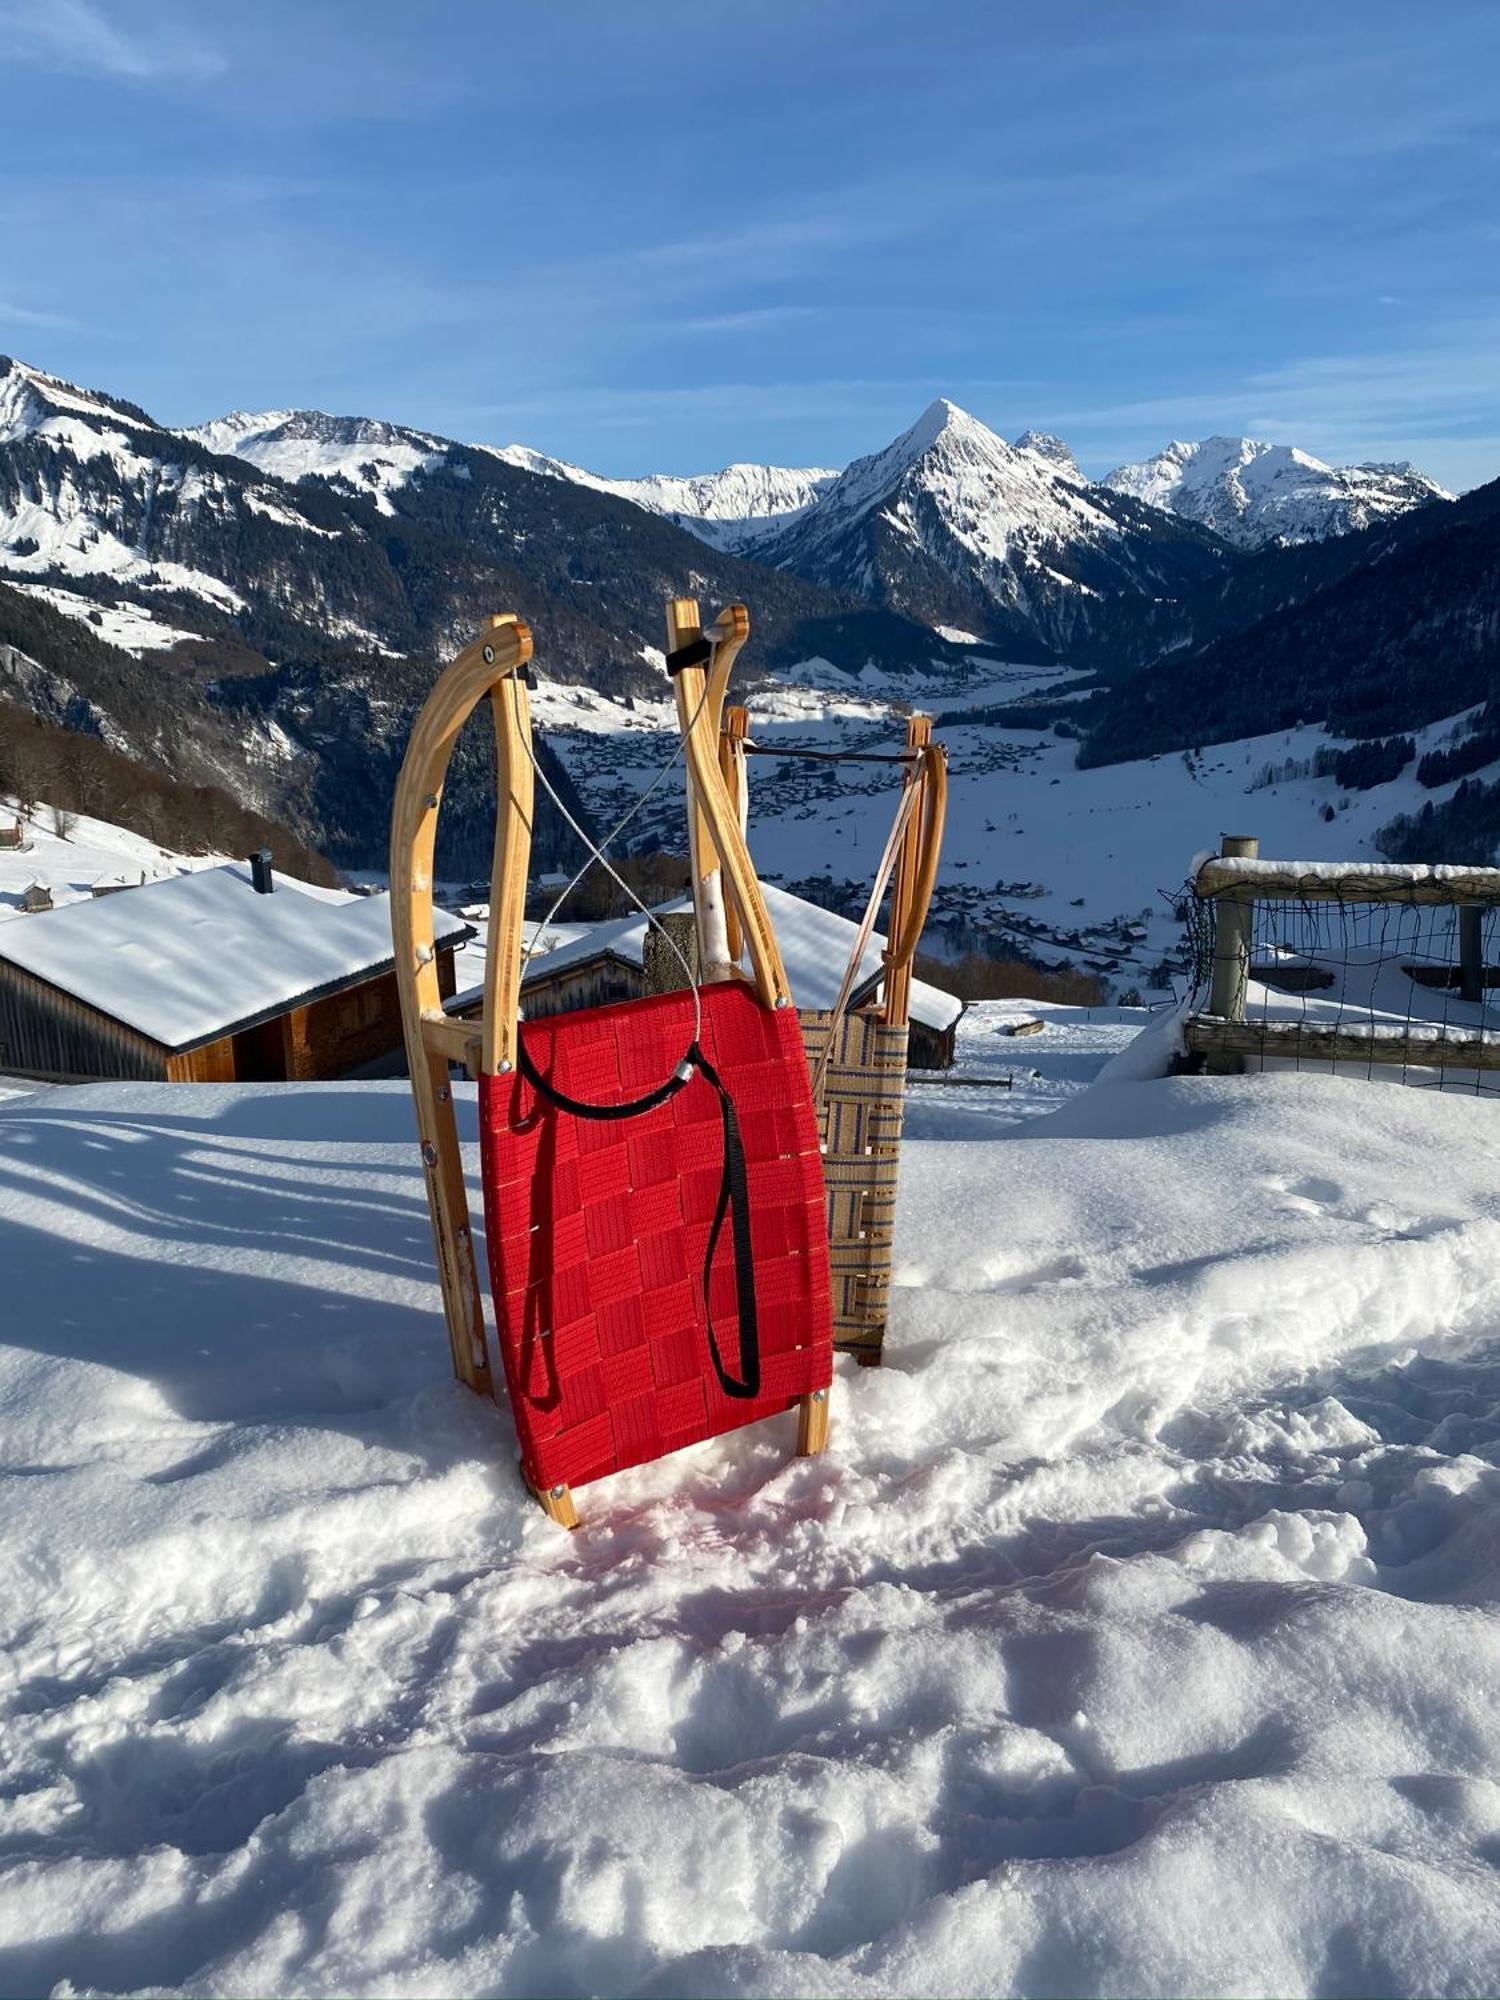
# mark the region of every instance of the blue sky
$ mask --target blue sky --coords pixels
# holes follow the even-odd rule
[[[1276,4],[819,0],[403,0],[0,0],[0,349],[132,398],[173,424],[244,407],[306,406],[387,416],[465,438],[524,441],[608,473],[705,470],[735,458],[835,464],[885,443],[942,393],[1010,436],[1030,425],[1063,433],[1092,473],[1181,437],[1245,431],[1345,459],[1407,456],[1457,488],[1500,474],[1500,10],[1491,0]]]

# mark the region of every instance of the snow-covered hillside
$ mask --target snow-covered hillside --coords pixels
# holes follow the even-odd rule
[[[96,885],[141,884],[192,870],[220,865],[227,857],[216,855],[183,856],[109,822],[70,813],[59,815],[43,804],[21,816],[14,801],[0,794],[0,827],[10,828],[20,819],[22,838],[21,848],[0,848],[0,920],[31,921],[22,908],[27,888],[38,887],[49,893],[53,909],[92,896]]]
[[[1118,468],[1102,481],[1105,487],[1177,513],[1210,528],[1238,547],[1257,548],[1273,543],[1295,544],[1343,534],[1400,514],[1432,500],[1452,500],[1452,495],[1409,463],[1332,466],[1298,448],[1217,435],[1199,442],[1172,442],[1151,460]]]
[[[1025,953],[1051,966],[1064,961],[1099,974],[1117,991],[1144,984],[1183,944],[1174,910],[1194,855],[1217,846],[1222,833],[1255,833],[1266,856],[1315,860],[1376,860],[1375,835],[1397,815],[1450,799],[1458,780],[1428,790],[1414,776],[1422,753],[1447,744],[1467,717],[1451,717],[1415,734],[1415,756],[1398,778],[1364,791],[1347,791],[1312,768],[1318,752],[1339,747],[1317,726],[1080,771],[1075,740],[1048,729],[1017,727],[1005,714],[1041,700],[1063,702],[1089,684],[1069,669],[1006,665],[975,646],[969,678],[934,676],[919,705],[938,714],[950,765],[947,830],[926,949],[954,956],[968,949]],[[903,741],[907,689],[886,679],[829,674],[823,684],[761,690],[751,699],[752,737],[764,752],[749,762],[751,847],[762,874],[793,886],[826,877],[855,889],[869,880],[882,848],[897,798],[892,773],[880,766],[829,765],[775,756],[777,747],[889,749]],[[539,691],[538,723],[605,825],[625,811],[654,778],[675,744],[669,702],[580,702],[570,690]],[[680,842],[681,810],[673,784],[631,830],[646,844]]]
[[[1011,1042],[1005,1010],[980,1009],[963,1026],[967,1073],[1024,1066],[1023,1091],[916,1084],[903,1157],[893,1323],[883,1370],[839,1366],[828,1455],[798,1461],[784,1420],[583,1490],[580,1533],[557,1532],[519,1487],[506,1415],[452,1384],[404,1088],[82,1087],[0,1105],[3,1459],[0,1469],[0,1979],[9,1992],[680,1994],[1480,1994],[1500,1985],[1500,1620],[1500,1226],[1493,1214],[1494,1105],[1297,1076],[1084,1084],[1133,1024],[1046,1010],[1043,1034]]]
[[[93,495],[101,485],[136,489],[146,507],[176,512],[212,512],[234,506],[224,480],[200,464],[164,462],[159,447],[165,435],[144,414],[106,397],[84,392],[19,362],[0,359],[0,447],[9,447],[27,476],[0,480],[0,564],[10,579],[23,583],[28,576],[111,577],[145,594],[182,592],[231,613],[244,602],[231,586],[207,570],[145,553],[138,538],[124,531],[124,519],[103,517]],[[283,504],[269,491],[262,499],[268,509]]]
[[[416,475],[440,463],[449,449],[448,441],[375,419],[338,417],[303,410],[253,413],[236,412],[181,433],[216,453],[239,457],[291,484],[310,476],[372,501],[382,513],[394,512],[390,495]]]

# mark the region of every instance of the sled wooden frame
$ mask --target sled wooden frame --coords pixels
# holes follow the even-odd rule
[[[534,646],[526,623],[509,615],[492,618],[478,639],[443,671],[416,720],[398,778],[392,820],[390,875],[395,965],[418,1136],[454,1374],[478,1394],[495,1397],[496,1383],[488,1352],[477,1262],[450,1080],[450,1063],[462,1064],[471,1076],[509,1072],[518,1061],[521,949],[534,804],[527,669]],[[497,801],[482,1013],[478,1020],[456,1021],[446,1015],[438,985],[434,932],[433,857],[443,787],[456,737],[484,695],[491,696],[497,757]],[[676,674],[676,699],[693,803],[690,838],[716,857],[722,901],[751,945],[752,983],[762,1006],[791,1005],[785,970],[736,815],[725,792],[717,752],[717,711],[711,717],[710,674],[694,664]],[[825,1448],[828,1425],[828,1392],[818,1390],[799,1400],[797,1452],[808,1456]],[[576,1504],[567,1485],[533,1492],[548,1516],[569,1529],[578,1523]],[[721,618],[711,637],[733,645],[735,623]],[[733,652],[717,677],[726,681]]]
[[[895,860],[888,945],[883,955],[880,1006],[852,1004],[844,1010],[800,1010],[799,1020],[810,1067],[818,1081],[817,1102],[826,1186],[836,1350],[854,1354],[862,1365],[879,1365],[888,1315],[896,1188],[908,1061],[911,965],[926,922],[940,858],[947,792],[946,753],[932,741],[931,718],[916,713],[907,720],[905,751],[916,766],[915,796]],[[724,707],[730,668],[749,634],[749,620],[743,606],[732,606],[719,621],[733,620],[734,645],[726,660],[717,646],[707,684],[722,777],[743,843],[748,817],[748,712],[743,706]],[[702,953],[705,932],[733,967],[742,941],[730,906],[723,934],[715,928],[721,903],[713,873],[720,863],[710,838],[699,834],[692,849],[693,895]],[[698,607],[693,600],[674,600],[668,607],[668,650],[697,636]]]

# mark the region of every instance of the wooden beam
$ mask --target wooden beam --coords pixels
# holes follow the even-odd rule
[[[700,976],[707,983],[733,977],[739,954],[731,950],[724,891],[723,861],[690,768],[688,782],[688,829],[694,905],[698,923]],[[747,607],[738,603],[722,610],[708,634],[715,648],[707,669],[694,668],[694,713],[701,709],[712,742],[717,745],[730,672],[749,635],[750,623]],[[691,598],[669,599],[666,609],[667,645],[670,654],[704,637],[698,601]],[[679,720],[686,732],[687,721],[679,701]]]
[[[534,813],[534,773],[528,691],[520,677],[513,673],[491,689],[497,763],[497,812],[492,863],[482,1022],[484,1072],[492,1075],[512,1071],[518,1058],[523,926]]]
[[[761,889],[719,765],[718,724],[710,718],[703,664],[683,667],[674,677],[679,726],[683,732],[693,818],[701,814],[706,832],[700,851],[705,862],[714,857],[714,868],[702,878],[705,888],[713,878],[713,893],[734,909],[749,949],[753,978],[762,1006],[791,1006],[789,983]],[[674,600],[668,610],[669,631],[696,632],[698,612],[695,600]],[[735,976],[735,967],[727,962],[727,935],[720,924],[717,949],[727,977]],[[712,964],[706,954],[700,959],[701,978],[713,978]],[[705,900],[698,901],[702,939]],[[699,887],[698,862],[695,856],[695,890]]]
[[[1500,1068],[1500,1034],[1490,1037],[1423,1034],[1414,1022],[1412,1032],[1388,1036],[1292,1023],[1233,1022],[1195,1014],[1184,1023],[1184,1040],[1189,1053],[1210,1058],[1330,1062],[1384,1066],[1459,1070]]]
[[[742,834],[748,837],[748,760],[743,749],[749,730],[749,712],[742,704],[728,708],[724,715],[719,741],[720,767]],[[725,915],[728,956],[737,965],[743,954],[744,939],[736,912],[726,906]]]
[[[1216,909],[1209,1003],[1209,1012],[1230,1021],[1243,1020],[1248,991],[1254,901],[1237,896],[1220,904]],[[1223,838],[1222,857],[1223,861],[1254,860],[1259,856],[1259,842],[1257,837],[1227,835]]]
[[[1417,875],[1372,863],[1350,863],[1332,877],[1306,871],[1326,864],[1262,860],[1252,873],[1224,865],[1226,857],[1213,857],[1202,865],[1193,881],[1194,892],[1202,899],[1252,902],[1273,899],[1330,903],[1374,903],[1500,906],[1500,869],[1465,869],[1443,865]]]
[[[480,697],[525,666],[533,651],[530,631],[518,618],[494,617],[478,639],[445,670],[416,718],[398,779],[392,817],[390,864],[392,929],[404,1035],[441,1290],[455,1374],[477,1393],[493,1394],[472,1231],[449,1077],[449,1046],[437,1024],[444,1017],[434,933],[433,858],[442,790],[455,739]]]
[[[906,748],[922,755],[919,783],[922,794],[903,835],[893,883],[885,958],[884,1020],[891,1025],[908,1022],[912,963],[925,923],[939,864],[946,809],[946,752],[932,744],[932,718],[915,713],[907,719]]]
[[[829,1432],[829,1390],[818,1390],[801,1399],[798,1405],[798,1431],[796,1451],[798,1455],[817,1455],[826,1449]]]

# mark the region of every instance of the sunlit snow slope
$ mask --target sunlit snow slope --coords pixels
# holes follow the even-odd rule
[[[1302,1077],[1084,1084],[1131,1026],[1044,1010],[1044,1033],[1010,1044],[1002,1009],[965,1022],[964,1074],[1022,1060],[1059,1110],[1025,1119],[1015,1092],[918,1084],[907,1121],[888,1365],[838,1371],[829,1454],[794,1459],[788,1418],[582,1491],[581,1532],[557,1532],[519,1486],[507,1418],[452,1383],[408,1103],[401,1087],[113,1087],[41,1092],[0,1108],[0,1403],[0,1986],[11,1992],[601,1994],[1478,1994],[1500,1985],[1500,1292],[1492,1104]]]

